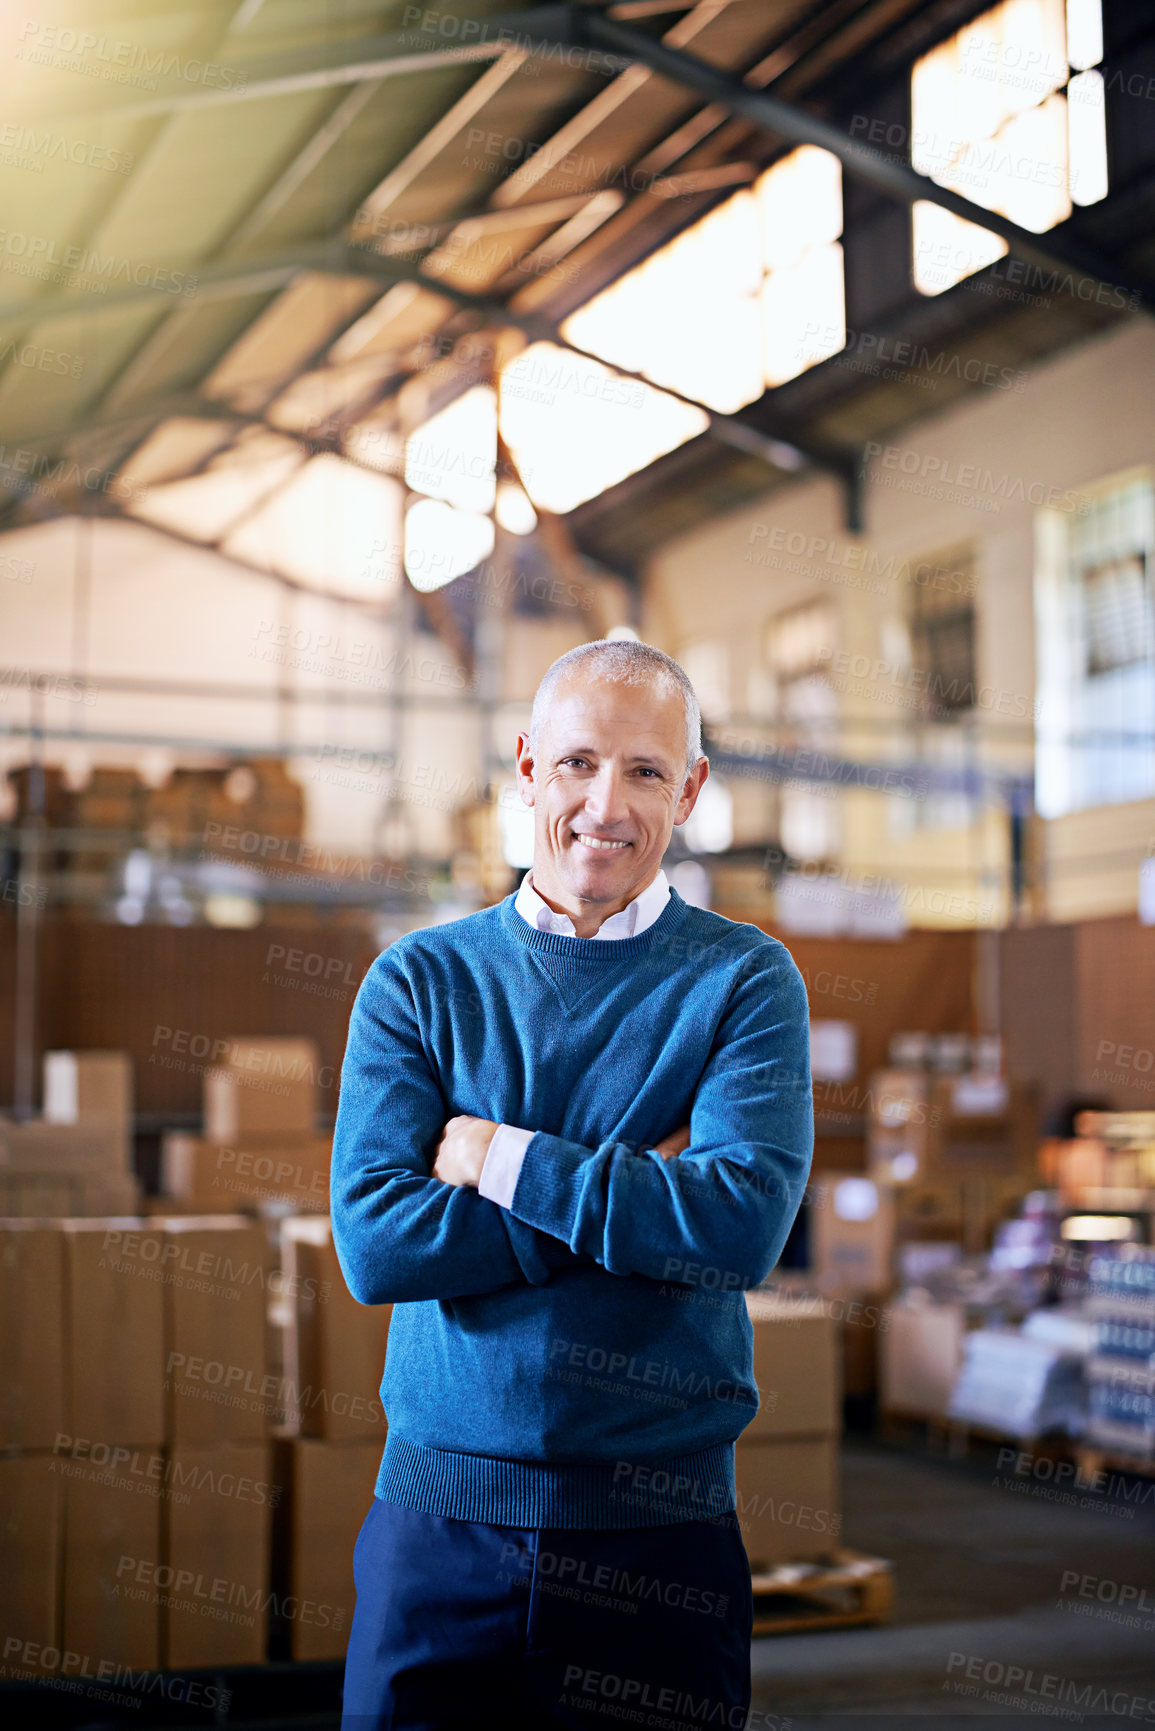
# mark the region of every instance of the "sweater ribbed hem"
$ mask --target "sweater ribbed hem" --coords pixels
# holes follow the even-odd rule
[[[733,1442],[720,1444],[693,1455],[645,1465],[622,1461],[603,1464],[549,1464],[496,1459],[413,1445],[389,1431],[375,1489],[377,1498],[422,1512],[469,1521],[521,1527],[632,1529],[694,1521],[731,1512],[736,1507]]]

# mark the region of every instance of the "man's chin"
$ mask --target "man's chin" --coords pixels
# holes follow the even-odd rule
[[[609,900],[632,896],[634,881],[640,881],[635,857],[631,848],[602,857],[588,857],[588,850],[582,849],[579,857],[580,844],[574,844],[573,848],[567,852],[563,877],[573,892],[586,899]]]

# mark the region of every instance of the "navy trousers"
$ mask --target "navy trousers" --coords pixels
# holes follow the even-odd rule
[[[749,1568],[734,1515],[637,1530],[525,1528],[476,1523],[425,1514],[375,1498],[354,1546],[356,1601],[346,1661],[342,1731],[540,1731],[544,1727],[644,1725],[676,1731],[745,1726],[749,1707],[752,1604]]]

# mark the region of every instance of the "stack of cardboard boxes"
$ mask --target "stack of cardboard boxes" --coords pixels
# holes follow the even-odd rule
[[[288,1493],[278,1525],[275,1568],[283,1617],[282,1646],[293,1659],[339,1659],[345,1652],[354,1598],[352,1559],[355,1538],[370,1506],[387,1429],[379,1391],[392,1306],[364,1307],[351,1297],[340,1268],[327,1217],[311,1216],[282,1222],[282,1283],[286,1327],[284,1351],[287,1431],[277,1445],[277,1475]]]
[[[279,760],[261,758],[249,764],[236,764],[230,769],[177,768],[164,786],[150,792],[146,816],[151,835],[176,847],[194,844],[246,864],[252,864],[252,835],[271,836],[286,841],[300,840],[304,832],[304,791]]]
[[[265,1373],[265,1310],[269,1260],[263,1229],[246,1219],[0,1221],[0,1276],[7,1313],[23,1320],[3,1337],[5,1395],[0,1465],[0,1527],[21,1566],[0,1576],[5,1628],[25,1635],[30,1651],[65,1648],[105,1680],[119,1670],[261,1661],[266,1650],[271,1512],[278,1495],[270,1479],[268,1429],[276,1393]]]
[[[219,1040],[219,1059],[204,1077],[204,1137],[172,1132],[163,1139],[161,1181],[165,1197],[182,1207],[201,1212],[256,1211],[263,1202],[277,1204],[293,1213],[328,1210],[331,1136],[317,1131],[319,1054],[315,1042],[301,1037],[230,1038]]]
[[[123,1052],[47,1052],[44,1063],[44,1115],[39,1119],[22,1123],[0,1118],[0,1217],[93,1216],[136,1213],[140,1202],[139,1187],[131,1169],[132,1085],[131,1058]]]
[[[1034,1089],[988,1072],[935,1076],[924,1072],[895,1070],[878,1073],[871,1081],[867,1152],[870,1175],[894,1188],[899,1239],[957,1238],[975,1253],[987,1247],[992,1227],[1033,1184],[1037,1143],[1037,1113]]]
[[[988,1247],[995,1224],[1033,1187],[1036,1150],[1036,1101],[1032,1089],[1007,1081],[997,1066],[948,1074],[906,1068],[880,1072],[872,1079],[867,1150],[869,1173],[888,1200],[891,1265],[916,1247],[981,1253]],[[931,1303],[925,1293],[911,1291],[887,1307],[886,1328],[878,1334],[880,1408],[895,1416],[945,1419],[961,1364],[968,1321],[964,1305]]]
[[[0,1534],[5,1562],[0,1574],[0,1617],[8,1640],[21,1644],[8,1650],[9,1663],[46,1645],[59,1644],[59,1556],[62,1533],[62,1483],[54,1470],[53,1447],[66,1424],[64,1367],[64,1245],[61,1231],[31,1220],[11,1220],[0,1225],[0,1311],[7,1323],[0,1331]]]
[[[739,1520],[752,1571],[757,1575],[782,1563],[823,1558],[839,1548],[841,1528],[838,1451],[841,1426],[840,1358],[837,1325],[820,1300],[794,1300],[754,1291],[746,1296],[754,1334],[754,1371],[760,1398],[758,1413],[740,1436],[735,1454]]]
[[[271,1260],[264,1227],[246,1219],[174,1218],[165,1222],[167,1322],[164,1369],[168,1482],[164,1527],[164,1560],[174,1571],[174,1581],[191,1583],[161,1606],[164,1662],[169,1667],[262,1662],[267,1652],[272,1512],[281,1496],[273,1481],[270,1436],[281,1406],[278,1380],[267,1368],[266,1329]]]
[[[924,1295],[910,1294],[887,1310],[887,1327],[880,1337],[879,1374],[880,1408],[898,1417],[945,1419],[961,1366],[968,1325],[965,1305],[958,1303],[933,1303]]]

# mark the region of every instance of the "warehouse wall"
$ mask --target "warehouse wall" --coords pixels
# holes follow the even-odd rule
[[[658,549],[646,572],[643,631],[678,656],[703,639],[723,641],[729,652],[732,709],[747,709],[748,681],[764,620],[802,600],[829,596],[838,606],[839,648],[874,660],[886,658],[885,624],[898,613],[899,590],[892,574],[880,595],[871,594],[856,547],[875,555],[881,572],[969,542],[977,546],[977,675],[984,692],[981,719],[1000,740],[999,760],[1029,772],[1035,669],[1033,594],[1037,500],[1057,500],[1150,460],[1155,449],[1155,400],[1143,384],[1155,362],[1155,325],[1137,316],[1015,379],[937,416],[928,391],[928,418],[902,432],[870,461],[865,484],[865,535],[857,541],[846,533],[840,489],[825,478],[806,479]],[[980,909],[976,923],[1000,923],[1007,904],[995,886],[1007,863],[1007,828],[995,812],[970,828],[921,827],[903,835],[884,797],[843,794],[843,865],[855,870],[929,875]],[[1138,864],[1155,833],[1155,800],[1066,816],[1041,826],[1044,907],[1056,918],[1071,919],[1134,910]],[[844,715],[902,716],[893,692],[872,695],[868,681],[844,681]],[[811,557],[779,553],[777,566],[756,563],[776,532],[823,544]],[[954,483],[960,468],[970,465],[990,478],[968,489]],[[931,923],[913,909],[912,923]]]
[[[35,721],[50,731],[44,752],[81,782],[93,764],[132,764],[159,781],[174,763],[212,762],[211,743],[268,750],[284,744],[291,769],[306,789],[306,839],[367,854],[380,849],[379,818],[386,795],[395,786],[403,807],[403,849],[438,857],[451,851],[453,808],[475,794],[482,773],[480,725],[468,710],[434,706],[466,691],[469,676],[442,641],[426,629],[398,638],[396,605],[383,603],[373,608],[296,589],[207,550],[189,547],[132,522],[71,518],[13,532],[3,537],[4,675],[0,682],[0,719],[11,725]],[[164,686],[196,681],[248,689],[254,697],[189,695]],[[0,744],[0,771],[28,760],[27,740],[15,738]],[[154,687],[137,695],[106,683],[126,676]],[[393,718],[390,699],[398,693],[416,705]],[[119,743],[117,735],[157,740],[154,747]],[[29,674],[50,675],[32,694]],[[380,759],[393,752],[397,771],[391,775]],[[304,691],[318,694],[314,701],[288,701]]]

